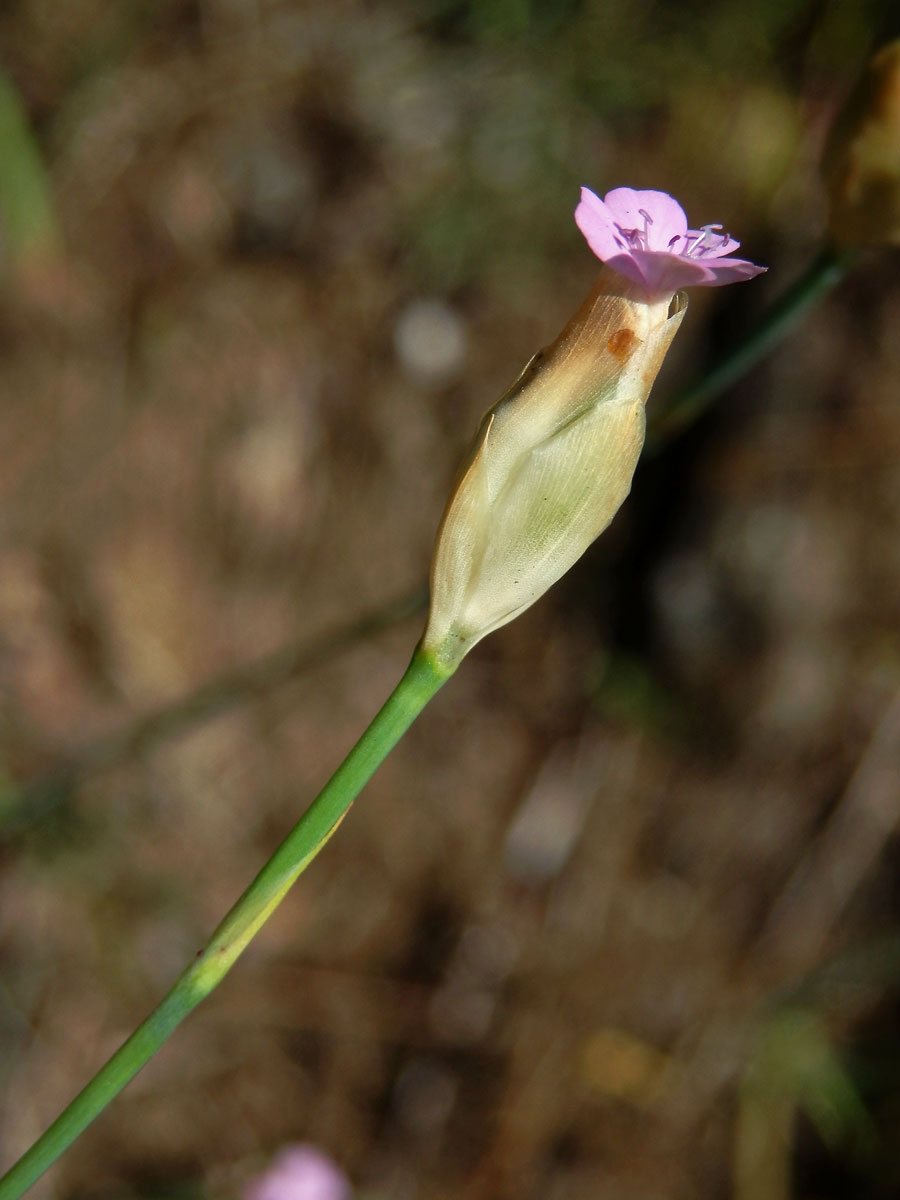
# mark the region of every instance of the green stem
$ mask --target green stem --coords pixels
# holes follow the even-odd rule
[[[739,379],[785,337],[792,327],[842,279],[855,255],[826,245],[811,263],[807,269],[733,349],[720,359],[696,382],[682,391],[651,426],[649,445],[656,448],[691,425],[716,397]]]
[[[281,902],[296,879],[327,841],[367,781],[452,672],[441,668],[431,657],[417,649],[404,676],[374,720],[330,780],[215,931],[208,944],[181,975],[165,998],[0,1182],[0,1200],[16,1200],[47,1169],[145,1065],[193,1008],[215,988],[253,937]]]

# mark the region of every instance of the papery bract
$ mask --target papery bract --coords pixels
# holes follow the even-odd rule
[[[612,519],[628,493],[644,438],[646,397],[687,306],[684,296],[649,303],[644,291],[612,271],[603,270],[591,294],[555,343],[534,357],[511,388],[485,416],[439,529],[432,567],[431,607],[422,649],[452,668],[475,643],[528,608],[578,559]]]
[[[678,202],[665,192],[621,187],[608,192],[602,200],[586,187],[581,189],[581,200],[575,211],[575,220],[593,252],[612,269],[644,288],[651,297],[671,296],[679,289],[690,286],[718,286],[754,277],[767,269],[731,255],[741,244],[721,231],[721,225],[708,225],[698,230],[689,229],[686,215]]]

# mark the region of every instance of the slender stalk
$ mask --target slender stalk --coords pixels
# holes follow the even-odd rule
[[[709,406],[716,397],[739,379],[786,337],[792,327],[842,279],[855,255],[826,245],[789,289],[764,313],[756,325],[734,347],[722,357],[698,380],[682,391],[650,427],[648,445],[657,448],[692,424]]]
[[[367,781],[451,673],[418,649],[399,684],[337,771],[214,932],[206,948],[189,965],[157,1008],[153,1011],[21,1159],[0,1180],[0,1200],[16,1200],[51,1165],[143,1067],[196,1005],[216,987],[254,936],[281,902],[296,879],[327,841]]]

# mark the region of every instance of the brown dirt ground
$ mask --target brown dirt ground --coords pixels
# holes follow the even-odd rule
[[[421,628],[420,613],[356,638],[309,668],[246,690],[222,684],[215,715],[103,751],[97,740],[284,645],[309,644],[419,586],[447,489],[478,417],[537,347],[553,338],[590,285],[592,264],[569,218],[578,183],[669,187],[699,219],[727,219],[770,275],[745,287],[696,296],[652,402],[659,407],[791,281],[815,252],[825,216],[815,165],[827,119],[866,56],[879,6],[758,6],[754,25],[737,2],[679,24],[656,5],[376,5],[164,1],[156,6],[25,0],[0,14],[6,68],[24,98],[51,180],[61,235],[5,257],[0,309],[0,741],[8,782],[0,881],[0,1148],[5,1162],[23,1150],[162,993],[334,767],[398,678]],[[615,526],[548,598],[475,651],[383,768],[336,837],[223,986],[38,1187],[35,1196],[233,1196],[282,1143],[311,1140],[331,1152],[366,1195],[393,1200],[776,1200],[897,1195],[900,1169],[889,1132],[897,1116],[896,945],[900,719],[900,295],[895,258],[873,256],[698,426],[644,464]]]

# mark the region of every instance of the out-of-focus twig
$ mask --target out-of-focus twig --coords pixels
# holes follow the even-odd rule
[[[822,1016],[821,983],[851,964],[830,964],[830,969],[812,970],[821,960],[827,939],[900,821],[900,689],[886,704],[844,793],[819,835],[812,841],[772,906],[746,966],[758,978],[802,978],[792,993],[780,989],[780,1004],[763,1024],[740,1089],[736,1123],[734,1192],[737,1200],[790,1200],[791,1131],[797,1107],[803,1107],[826,1134],[863,1143],[874,1136],[863,1103],[853,1082],[841,1064]],[[898,947],[894,939],[853,958],[855,988],[897,977]],[[803,999],[814,1004],[806,1009],[797,1006]]]
[[[683,1054],[703,1071],[703,1083],[696,1069],[689,1085],[706,1091],[709,1105],[721,1103],[722,1095],[741,1076],[743,1089],[737,1134],[735,1195],[744,1200],[785,1196],[790,1141],[788,1135],[800,1096],[796,1085],[764,1079],[762,1089],[746,1073],[761,1045],[801,1013],[802,1020],[820,1023],[828,995],[846,995],[846,989],[833,985],[851,980],[858,998],[900,978],[900,941],[894,936],[823,964],[823,954],[829,938],[887,842],[900,825],[900,690],[896,690],[883,706],[845,790],[818,836],[811,842],[770,907],[759,934],[743,960],[738,976],[722,987],[727,998],[703,1030],[701,1049],[684,1047]],[[832,1094],[839,1094],[841,1117],[852,1136],[864,1135],[866,1119],[846,1076],[835,1074],[837,1059],[828,1050],[827,1036],[819,1030],[817,1065],[830,1074]],[[806,1060],[803,1078],[820,1088],[822,1075],[810,1074]]]
[[[696,421],[724,391],[736,382],[773,349],[841,280],[855,257],[855,252],[840,251],[826,245],[805,271],[783,295],[766,311],[740,342],[718,359],[700,379],[686,386],[649,426],[648,443],[649,449],[657,449]]]
[[[763,959],[768,970],[782,971],[785,966],[805,974],[819,962],[829,935],[900,821],[900,690],[888,701],[846,788],[825,825],[803,855],[771,908],[754,951],[758,966]]]
[[[183,733],[230,710],[252,698],[267,694],[424,608],[428,590],[420,587],[350,622],[276,650],[252,662],[213,678],[174,704],[163,706],[118,729],[78,748],[48,772],[22,785],[9,801],[0,823],[0,836],[7,838],[24,830],[52,810],[79,780],[88,774],[108,768],[167,739]]]

